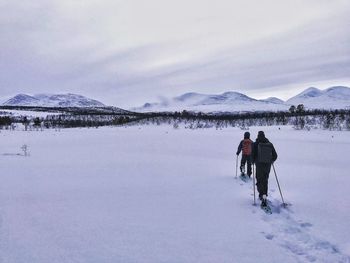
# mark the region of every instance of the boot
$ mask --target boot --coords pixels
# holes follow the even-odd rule
[[[266,207],[267,205],[267,196],[265,195],[263,195],[261,200],[262,202],[261,203],[261,207]]]

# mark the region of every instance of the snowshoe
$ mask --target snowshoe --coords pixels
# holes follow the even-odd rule
[[[268,214],[272,214],[272,210],[266,198],[266,196],[264,196],[262,197],[261,206],[260,206],[263,211]]]
[[[243,173],[240,175],[240,179],[244,182],[248,182],[250,179],[250,177],[249,177]]]

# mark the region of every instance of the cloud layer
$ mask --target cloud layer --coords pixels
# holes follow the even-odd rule
[[[350,61],[350,19],[347,14],[350,10],[350,4],[346,0],[331,1],[303,1],[299,0],[281,1],[274,0],[258,1],[236,1],[228,0],[210,1],[198,0],[184,1],[155,0],[151,1],[131,0],[94,0],[76,1],[60,0],[46,1],[40,0],[23,2],[0,0],[0,97],[10,96],[18,93],[73,92],[94,97],[106,103],[127,107],[154,100],[158,96],[174,96],[187,91],[208,92],[222,92],[228,90],[237,90],[254,96],[273,95],[283,96],[295,88],[304,89],[305,85],[324,82],[342,84],[349,83]]]

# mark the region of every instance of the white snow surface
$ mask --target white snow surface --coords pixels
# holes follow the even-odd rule
[[[254,127],[249,130],[253,139],[261,128],[274,144],[279,156],[275,166],[285,201],[291,204],[286,208],[280,208],[281,200],[273,171],[269,175],[269,198],[273,204],[273,215],[267,215],[257,206],[253,206],[253,182],[245,183],[235,176],[237,147],[245,132],[235,128],[220,130],[210,129],[202,130],[174,129],[168,126],[123,127],[118,128],[46,130],[42,132],[0,131],[1,148],[0,153],[1,181],[0,188],[0,262],[210,262],[270,263],[321,262],[350,262],[350,207],[348,159],[350,152],[350,137],[348,132],[325,131],[321,130],[296,131],[289,127]],[[24,144],[28,146],[30,156],[19,155]]]
[[[11,110],[1,109],[0,112],[0,116],[18,116],[37,117],[42,117],[44,118],[49,115],[58,115],[62,113],[58,112],[49,112],[41,111],[17,110]]]

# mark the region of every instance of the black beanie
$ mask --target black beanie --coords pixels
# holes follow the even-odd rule
[[[263,131],[259,131],[258,134],[258,139],[264,139],[265,137],[265,135]]]
[[[245,132],[244,135],[244,139],[249,139],[250,137],[250,133],[249,132]]]

